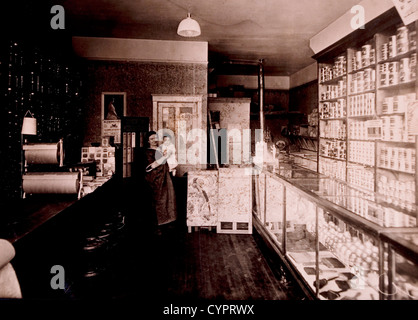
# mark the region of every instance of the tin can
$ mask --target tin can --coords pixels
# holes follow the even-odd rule
[[[372,46],[370,45],[364,45],[361,50],[362,56],[362,67],[366,67],[366,66],[370,65],[370,52],[372,48]]]
[[[376,63],[376,59],[375,54],[376,56],[376,51],[373,47],[370,51],[370,64],[372,65]]]
[[[376,86],[376,70],[374,69],[372,69],[371,73],[370,88],[372,90],[374,90]]]
[[[380,86],[387,86],[389,82],[389,63],[385,63],[380,65]]]
[[[415,80],[416,78],[417,59],[417,53],[412,53],[410,57],[410,76],[411,80]]]
[[[390,63],[389,64],[389,78],[388,85],[397,85],[399,82],[399,62],[392,62]]]
[[[361,71],[357,73],[357,92],[363,92],[364,90],[364,71]]]
[[[409,50],[412,51],[416,50],[417,46],[416,36],[417,36],[416,30],[409,32]]]
[[[362,68],[362,52],[363,51],[359,50],[357,51],[356,52],[356,69],[358,69]]]
[[[344,56],[340,56],[338,57],[337,57],[335,62],[337,71],[337,76],[342,76],[346,71],[346,57]]]
[[[330,78],[334,78],[338,77],[338,73],[337,66],[335,65],[333,65],[332,70],[332,77]]]
[[[365,91],[373,89],[371,88],[372,74],[372,69],[370,68],[368,68],[364,70],[364,89]]]
[[[392,113],[393,111],[394,97],[386,97],[383,104],[382,109],[382,113]]]
[[[354,71],[357,70],[356,62],[356,58],[354,55],[351,60],[352,70],[350,71]]]
[[[356,73],[352,75],[352,78],[350,82],[350,93],[357,93],[357,75]]]
[[[389,43],[384,43],[381,47],[381,60],[383,61],[388,59],[389,57]]]
[[[410,75],[411,75],[410,59],[408,58],[404,58],[400,60],[399,71],[399,81],[400,83],[409,82],[411,79]]]
[[[409,31],[407,27],[405,26],[404,26],[397,29],[396,39],[397,47],[397,54],[403,54],[409,51]]]
[[[397,54],[397,37],[396,35],[389,37],[388,50],[389,55],[388,53],[389,58],[395,57]]]
[[[337,92],[338,97],[340,97],[345,95],[344,91],[344,87],[345,81],[341,80],[339,81],[338,82],[338,94]]]

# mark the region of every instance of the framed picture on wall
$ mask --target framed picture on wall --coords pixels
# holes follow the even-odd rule
[[[114,137],[116,144],[120,140],[121,128],[121,118],[126,115],[126,92],[102,92],[102,106],[101,110],[102,128],[102,137]]]

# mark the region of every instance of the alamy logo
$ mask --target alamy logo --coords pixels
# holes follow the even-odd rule
[[[65,11],[63,6],[59,5],[54,5],[53,7],[52,5],[50,12],[51,14],[55,14],[52,18],[50,22],[51,28],[55,30],[60,29],[65,29]]]
[[[65,289],[65,271],[63,266],[59,265],[53,265],[51,269],[51,274],[55,274],[52,278],[50,282],[51,288],[55,290],[58,289]]]
[[[365,11],[364,7],[360,5],[356,5],[351,8],[351,13],[354,14],[355,14],[350,23],[353,30],[360,29],[365,29]]]

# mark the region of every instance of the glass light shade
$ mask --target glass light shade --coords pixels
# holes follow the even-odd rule
[[[177,31],[178,35],[185,37],[195,37],[200,35],[201,33],[200,24],[199,26],[198,22],[190,17],[190,13],[188,13],[188,17],[182,20],[179,25]]]
[[[36,118],[30,117],[24,117],[23,120],[22,130],[21,133],[25,135],[36,135],[37,133],[37,123]]]

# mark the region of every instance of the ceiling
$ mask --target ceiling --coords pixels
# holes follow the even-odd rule
[[[221,73],[244,74],[251,70],[238,65],[232,65],[224,62],[234,60],[256,62],[264,58],[265,75],[288,76],[314,62],[311,57],[313,53],[309,46],[309,39],[361,1],[359,0],[196,0],[55,0],[53,4],[60,4],[64,7],[66,27],[72,35],[84,36],[194,41],[207,41],[209,49],[209,67]],[[184,38],[175,34],[180,21],[187,16],[188,11],[200,23],[202,34],[196,38]]]

